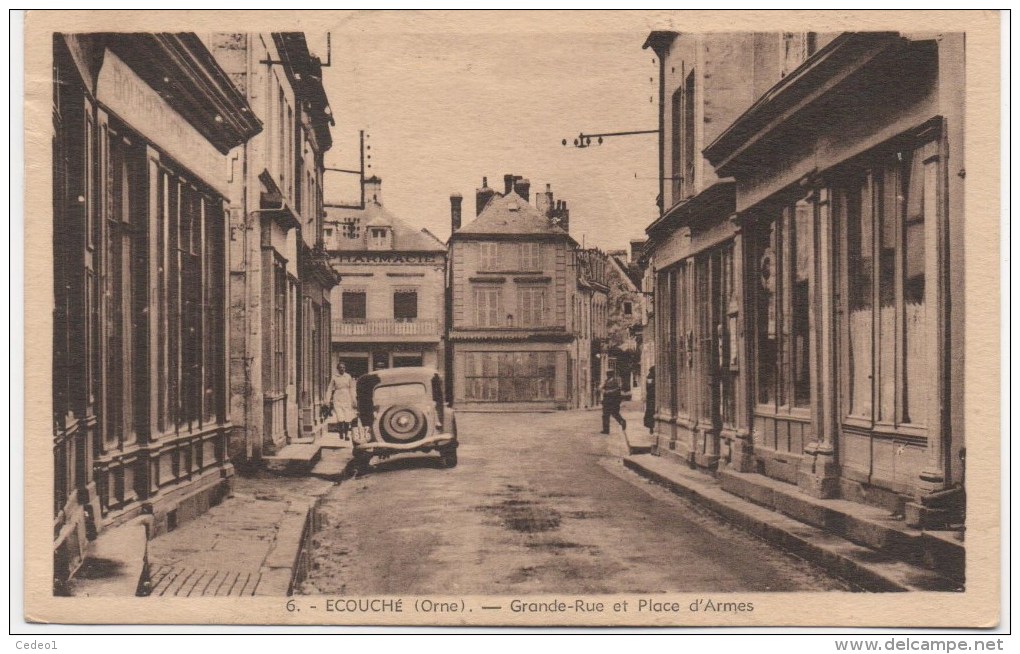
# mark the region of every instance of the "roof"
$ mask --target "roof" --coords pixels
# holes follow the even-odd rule
[[[560,227],[552,224],[548,217],[515,192],[511,192],[505,196],[495,195],[488,203],[480,215],[472,221],[455,232],[452,236],[524,235],[546,235],[570,238],[569,234]]]
[[[407,252],[446,252],[445,244],[423,228],[416,228],[394,215],[381,205],[368,201],[364,209],[338,207],[325,204],[326,222],[341,223],[351,219],[359,220],[363,230],[358,239],[350,239],[340,236],[339,240],[341,244],[340,251],[364,251],[368,249],[364,227],[381,226],[391,227],[393,232],[392,251]]]
[[[628,290],[632,292],[638,292],[640,288],[640,278],[636,279],[632,274],[636,274],[632,267],[615,255],[610,255],[609,259],[611,263],[617,270],[622,280],[629,286]]]
[[[723,179],[714,183],[696,195],[685,199],[674,205],[646,228],[646,233],[653,237],[658,233],[665,233],[691,223],[696,220],[726,214],[733,213],[736,201],[735,184],[734,179]],[[650,250],[654,247],[650,242],[646,249]]]

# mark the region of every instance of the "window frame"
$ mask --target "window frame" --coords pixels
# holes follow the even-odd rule
[[[368,311],[368,294],[366,289],[342,289],[340,293],[341,315],[342,322],[362,324],[367,321]],[[362,316],[355,316],[348,313],[350,311],[347,296],[362,296],[361,307]]]

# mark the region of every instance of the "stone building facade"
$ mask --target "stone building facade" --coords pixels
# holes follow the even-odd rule
[[[142,514],[152,514],[150,537],[170,529],[217,503],[228,491],[233,470],[226,451],[233,418],[228,403],[228,264],[231,176],[240,170],[230,153],[264,128],[247,102],[198,36],[182,34],[55,34],[53,40],[53,204],[54,332],[53,337],[54,589],[58,594],[81,564],[91,542],[112,528]]]
[[[952,312],[962,293],[962,250],[948,246],[963,230],[963,36],[878,33],[682,34],[654,31],[646,42],[660,60],[660,154],[665,212],[647,229],[650,239],[647,255],[654,282],[657,383],[656,451],[705,468],[730,469],[780,479],[818,497],[840,497],[882,506],[919,526],[949,525],[961,518],[963,465],[962,368],[948,353],[963,342],[962,315]]]
[[[264,130],[232,154],[240,162],[230,184],[230,410],[234,431],[229,450],[235,461],[254,462],[292,442],[312,440],[326,429],[319,412],[328,382],[331,317],[330,292],[338,280],[327,259],[323,241],[323,155],[331,146],[331,110],[322,85],[320,59],[310,54],[303,33],[223,33],[204,36],[213,54],[247,100],[253,114],[264,126]]]
[[[364,182],[365,207],[326,206],[325,241],[331,265],[343,279],[332,293],[332,341],[330,353],[332,366],[342,361],[353,376],[391,367],[428,366],[443,372],[445,365],[446,246],[425,229],[417,229],[387,210],[382,203],[381,180],[372,176]]]
[[[575,340],[578,327],[572,309],[577,283],[574,255],[578,245],[569,235],[569,214],[564,201],[554,201],[551,189],[539,194],[534,207],[530,203],[530,182],[514,175],[506,175],[502,194],[488,187],[486,179],[476,193],[476,219],[462,225],[460,195],[451,197],[451,236],[449,242],[449,347],[448,380],[452,380],[452,399],[458,407],[491,410],[563,409],[576,405],[578,398],[575,382]]]

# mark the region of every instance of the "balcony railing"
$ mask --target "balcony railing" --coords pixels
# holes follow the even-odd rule
[[[332,325],[332,338],[336,340],[354,336],[433,336],[437,337],[441,335],[440,321],[435,319],[398,320],[390,319],[372,319],[374,320],[355,321],[333,320]]]

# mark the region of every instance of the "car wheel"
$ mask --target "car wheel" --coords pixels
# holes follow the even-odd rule
[[[441,462],[444,468],[452,468],[456,467],[458,461],[456,448],[451,448],[440,451]]]
[[[427,434],[428,425],[424,413],[416,406],[395,405],[385,410],[379,420],[379,431],[384,440],[395,443],[407,443],[419,440]]]

